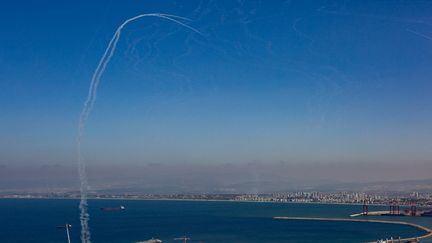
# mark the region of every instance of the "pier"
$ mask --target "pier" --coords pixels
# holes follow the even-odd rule
[[[416,224],[407,222],[399,221],[374,220],[364,219],[360,219],[338,218],[329,218],[307,217],[288,217],[280,216],[278,217],[273,217],[273,219],[282,220],[303,220],[324,221],[335,221],[358,222],[375,223],[392,224],[405,225],[417,228],[425,232],[423,235],[414,237],[400,239],[400,241],[405,242],[409,242],[421,239],[427,238],[432,236],[432,229]],[[373,243],[377,241],[375,241],[370,242]]]

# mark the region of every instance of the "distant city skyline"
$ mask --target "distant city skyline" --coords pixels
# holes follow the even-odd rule
[[[416,1],[377,2],[323,1],[172,1],[168,2],[152,1],[85,1],[61,2],[45,0],[36,2],[8,1],[2,4],[0,22],[3,31],[0,46],[0,169],[25,171],[52,165],[68,168],[75,165],[78,116],[86,96],[92,73],[116,27],[128,18],[141,13],[159,12],[178,15],[191,19],[186,22],[204,34],[197,35],[167,21],[151,18],[138,21],[125,28],[117,49],[102,79],[94,112],[88,121],[83,145],[84,157],[90,166],[101,169],[105,165],[126,167],[125,171],[145,165],[160,164],[175,172],[176,167],[198,165],[210,175],[202,179],[217,177],[219,171],[212,174],[212,168],[226,165],[225,169],[252,174],[250,164],[259,164],[255,175],[241,177],[246,181],[255,176],[258,181],[262,170],[266,178],[277,172],[280,179],[286,174],[288,182],[297,175],[289,170],[306,172],[315,168],[337,168],[323,170],[320,180],[339,179],[343,181],[393,180],[397,171],[399,179],[409,179],[417,175],[423,179],[428,177],[425,171],[432,159],[432,68],[432,2]],[[360,170],[366,175],[350,177],[340,173],[354,173]],[[280,164],[287,165],[282,172]]]

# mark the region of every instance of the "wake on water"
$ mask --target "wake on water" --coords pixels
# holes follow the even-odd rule
[[[87,197],[88,193],[88,185],[85,162],[82,158],[81,149],[81,145],[85,124],[92,110],[96,100],[97,90],[101,77],[103,74],[114,53],[121,34],[121,30],[130,22],[146,17],[156,17],[165,19],[174,22],[195,32],[201,34],[198,30],[180,21],[189,20],[189,19],[182,17],[173,15],[157,13],[149,13],[145,14],[141,14],[128,19],[121,24],[116,30],[97,66],[94,72],[91,80],[87,98],[84,103],[84,105],[79,118],[79,124],[77,140],[77,154],[78,170],[80,182],[80,201],[79,206],[80,212],[81,234],[81,241],[84,243],[90,243],[91,241],[89,223],[89,218]]]

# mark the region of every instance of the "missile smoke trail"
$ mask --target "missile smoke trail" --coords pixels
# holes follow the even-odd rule
[[[84,243],[91,243],[90,239],[89,218],[87,198],[88,190],[88,183],[87,179],[86,166],[81,154],[81,143],[84,131],[85,124],[94,106],[97,96],[97,90],[101,77],[103,74],[107,65],[110,61],[113,55],[121,35],[121,30],[129,23],[144,17],[156,17],[165,19],[174,22],[195,32],[201,34],[198,30],[183,23],[179,20],[190,20],[179,16],[157,13],[149,13],[147,14],[141,14],[126,20],[118,27],[109,43],[94,72],[91,80],[87,98],[84,103],[84,105],[79,118],[79,124],[77,140],[77,154],[78,170],[80,182],[80,202],[79,207],[80,211],[81,233],[81,241]]]

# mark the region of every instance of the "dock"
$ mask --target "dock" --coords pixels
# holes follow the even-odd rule
[[[417,228],[425,232],[424,234],[419,236],[401,239],[400,240],[400,241],[405,242],[416,241],[414,240],[424,239],[432,236],[432,229],[417,224],[401,221],[395,221],[379,220],[361,219],[339,218],[330,218],[308,217],[289,217],[280,216],[276,217],[273,217],[273,219],[280,220],[301,220],[322,221],[335,221],[344,222],[342,221],[349,222],[358,222],[375,223],[392,224],[405,225]],[[376,243],[376,241],[373,241],[369,243]]]

